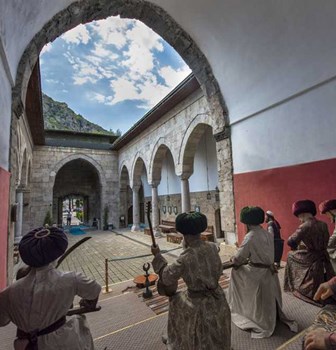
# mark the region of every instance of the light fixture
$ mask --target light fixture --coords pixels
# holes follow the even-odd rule
[[[171,214],[172,214],[172,206],[168,206],[168,213]]]
[[[173,210],[175,215],[177,215],[178,211],[178,210],[177,206],[174,206]]]
[[[219,189],[217,185],[215,189],[216,191],[215,196],[215,200],[218,202],[220,198],[219,197],[219,192],[220,194]]]
[[[165,215],[166,211],[166,206],[163,206],[162,209],[162,210]]]

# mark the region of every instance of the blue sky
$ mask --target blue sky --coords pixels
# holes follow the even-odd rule
[[[77,113],[81,114],[87,119],[107,129],[126,131],[149,110],[164,97],[191,72],[189,68],[171,46],[149,28],[140,21],[110,17],[110,18],[78,26],[44,47],[40,56],[42,87],[43,92],[58,101],[64,102]]]

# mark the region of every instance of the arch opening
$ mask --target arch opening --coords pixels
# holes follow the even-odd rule
[[[52,215],[53,219],[58,225],[71,224],[73,218],[77,224],[82,223],[91,226],[98,218],[101,219],[101,184],[97,169],[87,161],[83,159],[76,159],[70,161],[62,166],[56,174],[55,181],[53,188],[53,194]],[[67,219],[69,212],[72,218],[67,223]]]

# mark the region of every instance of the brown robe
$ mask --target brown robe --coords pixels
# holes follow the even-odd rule
[[[189,289],[185,291],[178,292],[170,298],[169,304],[168,327],[168,349],[175,350],[230,350],[231,339],[231,317],[229,308],[223,291],[218,282],[223,270],[217,247],[214,243],[195,240],[190,245],[185,251],[183,251],[177,261],[168,266],[167,262],[161,254],[156,255],[152,263],[156,273],[160,274],[163,283],[167,285],[173,285],[181,276]]]
[[[302,249],[295,250],[288,254],[287,263],[285,272],[284,289],[287,292],[293,292],[294,295],[310,303],[315,303],[313,297],[320,284],[328,280],[335,275],[331,264],[327,250],[329,235],[327,224],[312,217],[298,227],[295,233],[290,236],[288,243],[294,250],[302,243],[306,246]]]

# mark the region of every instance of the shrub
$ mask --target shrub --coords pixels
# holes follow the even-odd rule
[[[50,211],[48,209],[48,213],[47,211],[43,224],[43,226],[47,225],[52,226],[52,219]]]

